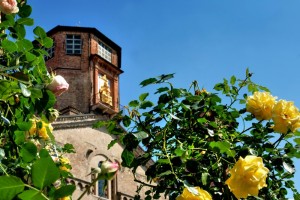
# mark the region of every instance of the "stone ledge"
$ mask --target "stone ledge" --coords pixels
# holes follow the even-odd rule
[[[108,118],[104,116],[93,114],[81,114],[77,115],[62,115],[53,123],[52,124],[55,130],[66,129],[79,128],[86,127],[90,127],[98,121],[107,120]]]

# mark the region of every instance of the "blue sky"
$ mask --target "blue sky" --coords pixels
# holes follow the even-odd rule
[[[64,25],[96,28],[122,47],[122,68],[125,73],[121,75],[120,82],[121,105],[125,105],[145,90],[140,88],[139,83],[147,78],[169,73],[175,73],[174,83],[178,87],[188,87],[193,80],[197,80],[200,86],[211,90],[215,84],[232,75],[243,78],[247,67],[254,73],[252,80],[269,88],[274,96],[283,99],[294,101],[296,106],[300,107],[299,77],[300,71],[300,1],[296,0],[229,0],[223,1],[209,0],[91,0],[86,2],[77,0],[59,0],[46,1],[28,0],[33,8],[32,16],[35,20],[35,25],[40,25],[47,31],[58,25]],[[300,161],[296,161],[296,169],[300,167]],[[296,172],[296,180],[300,178],[300,172]],[[300,182],[296,182],[297,187],[300,191]]]

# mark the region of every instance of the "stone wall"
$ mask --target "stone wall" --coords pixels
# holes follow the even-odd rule
[[[62,145],[68,143],[73,144],[76,153],[67,155],[70,160],[72,167],[73,167],[71,171],[75,178],[69,181],[76,185],[77,189],[73,197],[74,200],[80,195],[91,181],[91,176],[88,175],[93,167],[97,167],[97,163],[102,160],[108,159],[112,161],[117,160],[121,163],[121,155],[123,148],[120,144],[116,144],[112,148],[108,150],[107,146],[115,137],[107,133],[107,130],[103,128],[97,129],[90,128],[98,120],[108,120],[105,116],[89,114],[87,115],[82,115],[62,116],[53,124],[54,128],[54,135],[58,143]],[[128,199],[133,198],[139,185],[138,183],[134,181],[134,176],[131,170],[122,167],[118,173],[115,181],[108,184],[114,184],[115,190],[109,199],[120,199],[121,196]],[[138,168],[137,170],[136,177],[140,180],[146,182],[145,172],[145,168]],[[100,199],[92,194],[93,190],[89,195],[84,198],[86,200]],[[141,149],[135,153],[142,153]]]

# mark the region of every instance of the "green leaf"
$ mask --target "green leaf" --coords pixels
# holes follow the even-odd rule
[[[53,45],[53,41],[50,37],[46,37],[42,39],[42,45],[46,48],[51,48]]]
[[[287,163],[285,162],[283,162],[283,167],[291,174],[295,173],[295,168]]]
[[[7,39],[4,39],[2,42],[2,47],[4,50],[5,51],[10,52],[14,52],[18,50],[18,48],[17,44]]]
[[[56,98],[54,94],[49,90],[47,90],[44,101],[45,101],[46,104],[43,104],[43,106],[45,110],[49,108],[53,107],[56,102]]]
[[[153,84],[157,82],[157,79],[155,78],[150,78],[148,79],[147,79],[141,82],[140,84],[143,88],[144,87],[148,85]]]
[[[75,185],[66,185],[64,186],[63,186],[54,192],[54,198],[56,199],[68,196],[71,196],[73,192],[74,192],[76,188]]]
[[[33,54],[29,52],[27,52],[25,53],[26,59],[29,63],[30,62],[35,60],[36,58],[37,57]]]
[[[19,9],[20,9],[18,13],[18,15],[22,18],[24,18],[29,17],[32,11],[32,10],[31,6],[27,5],[22,5],[24,6],[20,6]]]
[[[129,116],[125,115],[122,120],[123,124],[125,127],[129,127],[131,123],[131,118]]]
[[[300,194],[297,192],[293,194],[294,200],[300,200]]]
[[[31,41],[26,39],[24,39],[16,41],[17,44],[20,51],[24,51],[22,50],[28,51],[32,49],[33,49],[33,45]]]
[[[5,158],[5,153],[4,149],[0,148],[0,163],[2,159]]]
[[[203,124],[207,122],[208,121],[204,118],[198,118],[197,121],[198,123]]]
[[[19,18],[16,22],[19,24],[30,26],[32,26],[34,24],[34,20],[31,18]]]
[[[209,174],[207,173],[202,173],[201,178],[201,180],[203,185],[207,185],[207,178]]]
[[[15,137],[14,140],[17,145],[20,145],[25,142],[25,131],[15,131],[14,134]]]
[[[166,171],[162,173],[157,175],[157,177],[160,177],[172,174],[173,173],[169,170]]]
[[[17,124],[18,128],[22,131],[27,131],[31,128],[32,124],[31,122],[18,122]]]
[[[2,22],[0,24],[5,23],[9,26],[13,27],[15,23],[15,21],[13,15],[3,15],[5,16],[5,20]]]
[[[34,163],[32,167],[32,179],[34,186],[39,187],[37,188],[42,189],[45,187],[50,185],[57,180],[60,176],[59,170],[50,156],[43,158],[41,158]]]
[[[43,196],[41,192],[36,190],[27,190],[18,195],[18,197],[22,200],[46,200],[48,199],[44,196]]]
[[[16,31],[16,33],[19,39],[24,39],[25,35],[26,35],[26,31],[24,25],[20,24],[15,24],[15,27],[14,27]]]
[[[220,90],[224,89],[224,84],[222,83],[217,83],[214,87],[215,90],[218,91],[222,91]]]
[[[163,82],[170,79],[174,77],[174,73],[172,74],[165,74],[167,75],[163,74],[160,76],[158,76],[158,79],[160,79],[159,82]]]
[[[123,163],[122,161],[122,165],[125,167],[130,167],[134,159],[134,154],[130,151],[126,149],[125,148],[121,155]]]
[[[63,149],[62,147],[63,152],[68,153],[76,153],[76,152],[73,145],[68,143],[66,143],[65,145],[64,143]]]
[[[234,76],[232,76],[230,80],[230,84],[233,85],[236,83],[236,77]]]
[[[108,150],[118,142],[118,140],[116,139],[112,140],[108,145]]]
[[[49,153],[47,149],[41,149],[39,153],[39,156],[42,158],[46,158],[50,157]]]
[[[20,151],[20,155],[23,159],[26,162],[30,162],[36,158],[37,154],[37,149],[36,145],[31,142],[26,142],[28,143],[25,143],[22,147]]]
[[[140,101],[144,101],[149,94],[150,93],[144,93],[140,95],[139,98]]]
[[[169,164],[171,162],[167,159],[159,159],[158,158],[157,163],[165,164]]]
[[[167,87],[160,87],[162,88],[158,88],[156,92],[155,93],[155,94],[164,92],[169,90],[169,88]]]
[[[181,147],[177,147],[179,148],[176,148],[174,152],[176,156],[182,156],[185,152],[185,150]]]
[[[12,176],[1,176],[0,179],[0,200],[10,200],[14,198],[17,194],[21,193],[24,189],[24,183],[18,177]]]
[[[33,30],[34,34],[43,39],[43,38],[47,37],[47,35],[43,28],[39,26],[38,26]]]
[[[139,105],[139,101],[135,100],[131,101],[129,103],[130,108],[131,107],[137,107]]]
[[[295,138],[294,141],[296,143],[299,145],[300,145],[300,138]]]
[[[152,107],[154,104],[150,101],[143,101],[142,103],[141,101],[140,107],[141,109],[145,109],[149,107]]]
[[[168,114],[172,117],[170,118],[172,118],[176,120],[180,121],[181,119],[171,113]]]
[[[141,140],[147,138],[149,135],[145,132],[143,131],[139,131],[141,132],[133,133],[133,135],[139,140]]]
[[[217,148],[218,149],[220,150],[220,153],[225,153],[229,156],[234,157],[235,153],[233,150],[230,150],[230,143],[226,141],[222,142],[220,141],[216,142],[212,141],[214,142],[210,142],[209,146],[213,149]]]

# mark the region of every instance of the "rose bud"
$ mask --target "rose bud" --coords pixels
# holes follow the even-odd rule
[[[19,12],[19,9],[17,5],[17,1],[15,0],[0,0],[0,11],[4,13],[5,14],[10,14]]]
[[[103,163],[102,161],[101,168],[101,175],[103,175],[106,180],[110,180],[113,179],[120,167],[118,162],[116,162],[104,161]]]
[[[47,87],[47,89],[51,90],[56,96],[60,96],[63,92],[67,91],[69,87],[69,85],[63,77],[59,75],[57,75],[53,77],[52,81]]]

